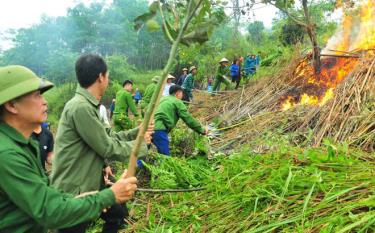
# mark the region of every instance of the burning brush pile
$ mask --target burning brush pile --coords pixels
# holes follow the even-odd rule
[[[307,57],[300,62],[292,75],[294,78],[290,84],[292,86],[285,95],[280,98],[281,110],[287,110],[298,105],[308,105],[323,106],[328,100],[332,98],[334,89],[347,77],[357,64],[358,62],[359,55],[352,56],[346,55],[331,55],[328,57],[321,60],[321,69],[319,73],[315,73],[314,69],[309,62],[312,58]]]
[[[222,129],[227,131],[225,135],[213,141],[213,146],[220,145],[220,150],[230,149],[235,144],[242,144],[259,135],[269,130],[278,130],[284,132],[295,132],[299,141],[304,141],[314,145],[320,145],[324,138],[329,138],[336,142],[346,142],[351,145],[355,145],[369,151],[375,151],[375,4],[371,1],[361,7],[361,13],[356,17],[345,16],[342,27],[328,43],[326,48],[322,51],[320,72],[313,69],[311,56],[298,57],[277,76],[263,79],[252,83],[241,91],[217,97],[219,101],[212,101],[221,104],[212,109],[212,114],[202,120],[210,120],[218,115],[222,120]]]

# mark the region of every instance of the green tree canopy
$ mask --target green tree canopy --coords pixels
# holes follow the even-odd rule
[[[264,38],[264,32],[265,28],[263,22],[259,21],[256,21],[251,23],[247,26],[247,30],[249,34],[250,40],[256,43],[261,43]]]
[[[87,6],[81,3],[72,8],[68,9],[66,16],[60,17],[53,17],[43,16],[38,24],[33,25],[32,27],[9,31],[9,35],[13,43],[13,47],[2,52],[1,63],[6,64],[17,64],[24,65],[30,68],[40,75],[49,75],[49,78],[60,83],[70,79],[72,72],[74,61],[79,54],[90,52],[97,53],[107,57],[120,54],[126,57],[126,61],[140,69],[158,69],[162,68],[168,56],[170,46],[164,37],[162,31],[150,33],[143,30],[136,32],[133,28],[133,21],[136,16],[144,12],[148,7],[148,2],[145,0],[114,0],[112,4],[107,6],[102,2],[95,2]]]

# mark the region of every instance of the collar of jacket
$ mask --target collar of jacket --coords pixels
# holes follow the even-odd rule
[[[2,132],[9,137],[15,141],[16,141],[23,144],[29,144],[30,140],[25,139],[23,135],[17,131],[17,130],[6,123],[2,122],[0,124],[0,131]]]
[[[100,102],[89,92],[84,88],[83,88],[79,85],[77,85],[76,94],[82,95],[86,100],[92,104],[97,107],[100,105]]]

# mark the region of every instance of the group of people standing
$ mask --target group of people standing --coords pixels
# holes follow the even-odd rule
[[[154,135],[153,142],[160,153],[169,155],[169,148],[168,133],[175,125],[180,118],[184,120],[186,124],[197,132],[201,133],[205,132],[204,128],[188,113],[187,107],[193,100],[193,93],[195,77],[197,73],[197,66],[192,66],[188,68],[183,67],[181,76],[177,79],[169,73],[163,86],[162,98],[155,115],[155,119],[156,131]],[[134,128],[137,124],[135,122],[140,120],[144,115],[150,102],[157,85],[161,78],[159,75],[152,78],[151,82],[146,88],[143,97],[138,88],[133,95],[133,81],[129,80],[124,81],[121,89],[116,94],[116,99],[113,100],[111,107],[113,114],[112,118],[115,132]],[[217,68],[214,80],[208,79],[208,91],[213,92],[220,91],[222,82],[227,89],[232,88],[232,83],[235,84],[235,90],[239,87],[242,77],[247,79],[256,73],[257,67],[259,67],[260,59],[259,55],[249,55],[245,57],[234,58],[232,65],[229,65],[229,60],[225,58],[221,59]],[[174,106],[169,109],[164,102],[167,102]],[[137,105],[141,98],[140,111],[137,110]],[[129,115],[131,112],[134,117],[132,120]],[[158,132],[159,129],[167,132]],[[180,116],[176,119],[173,119],[175,116]],[[173,96],[170,98],[165,98],[169,96]]]
[[[219,62],[219,64],[216,70],[214,77],[208,75],[207,84],[207,88],[208,92],[218,92],[221,88],[221,84],[225,84],[225,89],[229,89],[232,88],[232,83],[235,84],[235,89],[238,88],[242,79],[249,80],[251,76],[255,76],[256,72],[260,65],[260,55],[248,54],[245,58],[243,57],[235,58],[230,66],[228,58],[222,58]],[[182,74],[175,84],[182,86],[184,89],[184,101],[189,101],[193,100],[192,91],[194,88],[194,77],[196,74],[197,69],[194,65],[190,69],[190,74],[188,74],[188,68],[182,68]],[[189,77],[186,82],[184,80]]]
[[[193,130],[201,134],[207,134],[208,132],[207,127],[203,127],[189,112],[187,106],[193,99],[192,91],[194,87],[194,77],[197,72],[197,67],[193,66],[190,69],[184,68],[183,73],[178,80],[169,73],[163,86],[163,90],[162,97],[154,115],[155,127],[152,142],[156,147],[159,154],[170,155],[168,134],[176,125],[180,118]],[[134,121],[142,116],[143,117],[149,106],[152,96],[156,89],[157,84],[161,78],[159,75],[152,78],[151,82],[146,88],[140,105],[141,109],[140,114],[137,110],[135,100],[133,100],[132,95],[133,82],[129,80],[125,80],[123,83],[123,88],[116,93],[115,105],[113,113],[113,123],[115,131],[117,132],[125,130],[129,130],[135,127]],[[130,111],[134,117],[131,120]]]
[[[243,71],[246,77],[250,76],[255,75],[257,70],[260,66],[261,60],[259,53],[257,55],[253,54],[248,54],[245,59],[244,62],[244,67]],[[241,58],[242,60],[244,59],[242,58]]]
[[[207,130],[196,121],[188,112],[187,107],[193,100],[194,79],[197,73],[197,66],[192,66],[189,68],[183,67],[181,76],[177,79],[169,73],[163,87],[163,96],[155,113],[155,131],[152,142],[156,146],[159,153],[169,155],[169,143],[168,134],[175,126],[180,118],[191,128],[195,131],[202,134],[206,134]],[[131,111],[136,120],[145,113],[150,102],[152,96],[161,77],[155,76],[150,84],[146,87],[141,103],[141,113],[137,112],[136,105],[137,100],[133,101],[132,94],[133,81],[125,80],[123,84],[123,89],[119,90],[116,95],[116,106],[113,113],[113,120],[115,131],[128,130],[136,127],[128,115]],[[215,75],[215,79],[208,82],[208,90],[214,92],[219,91],[223,82],[227,89],[232,88],[232,83],[235,83],[235,90],[239,87],[242,77],[247,79],[251,76],[255,74],[260,62],[260,57],[250,54],[244,58],[242,57],[234,59],[232,65],[229,65],[229,60],[225,58],[221,59]]]
[[[76,61],[75,70],[78,84],[74,97],[66,103],[58,125],[53,152],[52,172],[49,177],[43,169],[40,144],[31,135],[35,133],[40,134],[43,130],[38,129],[47,118],[47,103],[42,94],[53,87],[52,83],[39,77],[32,71],[26,67],[13,65],[0,68],[0,222],[0,232],[28,232],[43,233],[50,229],[59,232],[85,232],[91,222],[100,216],[104,221],[102,232],[118,232],[125,224],[124,220],[128,213],[124,203],[132,198],[137,188],[137,179],[133,177],[127,177],[126,171],[122,174],[118,181],[108,182],[113,175],[109,161],[115,161],[126,162],[129,158],[139,128],[117,132],[112,131],[99,117],[99,108],[101,99],[107,89],[109,81],[109,74],[106,62],[99,55],[87,54],[82,56]],[[140,150],[143,155],[147,154],[147,147],[151,142],[154,126],[152,122],[145,135]]]
[[[139,127],[133,125],[129,115],[129,111],[139,120],[148,108],[160,77],[156,75],[146,88],[141,104],[141,113],[137,111],[136,103],[140,100],[132,96],[133,81],[125,80],[112,105],[114,130],[101,116],[100,102],[109,84],[109,72],[105,60],[96,54],[85,54],[78,58],[75,64],[75,70],[78,85],[74,97],[65,104],[57,129],[55,144],[51,143],[46,139],[53,136],[40,126],[47,120],[47,103],[41,94],[53,87],[52,83],[39,77],[31,70],[22,66],[12,66],[0,67],[0,228],[0,232],[46,232],[49,228],[61,233],[75,232],[74,233],[84,232],[93,220],[100,217],[104,220],[103,232],[116,232],[125,225],[124,219],[128,214],[125,202],[132,198],[137,188],[137,178],[129,177],[125,173],[115,182],[109,162],[118,161],[125,163],[129,159]],[[140,150],[140,156],[146,156],[151,143],[155,145],[159,153],[170,156],[168,135],[181,118],[189,128],[205,136],[209,130],[191,116],[187,106],[193,99],[194,79],[197,73],[197,67],[183,68],[183,75],[174,83],[175,77],[169,75],[163,89],[163,96],[154,114],[154,118],[145,134]],[[238,85],[243,70],[245,75],[254,71],[254,57],[245,58],[245,69],[241,68],[242,59],[234,60],[232,68],[228,67],[229,61],[224,58],[220,60],[212,90],[218,91],[221,83],[230,86],[229,74]],[[43,162],[53,157],[52,172],[49,178],[45,171]],[[247,66],[247,58],[252,64]]]
[[[221,83],[224,83],[227,89],[231,87],[231,83],[235,84],[235,88],[236,90],[239,86],[242,78],[249,80],[251,76],[255,75],[257,70],[260,65],[260,56],[256,55],[249,54],[245,58],[241,57],[234,59],[231,65],[229,65],[229,60],[223,57],[219,62],[219,66],[217,69],[215,76],[215,81],[212,89],[214,92],[220,90]],[[208,91],[212,88],[208,87]]]

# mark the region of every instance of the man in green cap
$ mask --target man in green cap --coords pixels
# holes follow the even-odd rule
[[[30,136],[36,127],[47,119],[47,104],[42,94],[53,86],[53,84],[36,76],[31,70],[22,66],[7,66],[0,68],[0,175],[0,232],[28,232],[43,233],[50,229],[61,227],[68,227],[97,218],[104,209],[116,203],[122,203],[130,199],[136,189],[136,178],[134,177],[128,179],[122,178],[110,188],[93,194],[76,198],[70,194],[62,193],[49,186],[49,182],[41,163],[39,146]]]
[[[228,69],[229,60],[225,58],[224,58],[220,60],[219,64],[220,64],[218,68],[216,73],[215,78],[213,89],[214,92],[220,90],[220,87],[221,83],[224,83],[228,89],[228,86],[230,89],[231,85],[231,84],[227,77],[231,74],[230,73],[229,68]]]
[[[208,127],[204,128],[198,121],[191,116],[182,100],[183,96],[183,90],[179,85],[174,85],[170,87],[169,96],[162,97],[159,106],[158,106],[154,116],[155,122],[155,130],[152,141],[157,148],[159,154],[170,155],[168,134],[176,125],[180,118],[184,121],[186,125],[198,133],[206,135],[208,132]]]
[[[116,97],[116,103],[113,116],[114,122],[113,120],[115,131],[117,132],[125,130],[128,130],[133,128],[133,124],[131,119],[130,119],[128,114],[129,110],[132,112],[135,117],[138,117],[139,115],[136,108],[135,102],[133,99],[132,94],[133,82],[130,80],[125,80],[123,83],[123,88],[117,92]]]
[[[197,72],[197,68],[195,66],[191,66],[193,67],[190,67],[190,72],[186,77],[182,85],[183,91],[184,89],[184,94],[183,99],[185,102],[189,102],[193,100],[192,90],[194,89],[194,76],[195,76]]]
[[[187,68],[183,68],[182,71],[183,72],[176,82],[177,85],[181,86],[183,83],[188,73],[188,69]]]
[[[128,162],[133,145],[133,140],[137,137],[138,129],[128,131],[114,132],[100,120],[99,115],[100,100],[104,94],[109,82],[109,74],[106,63],[102,57],[92,54],[84,54],[76,62],[75,66],[76,76],[79,84],[74,97],[66,103],[59,122],[55,144],[55,155],[52,168],[52,185],[63,191],[76,195],[81,193],[102,190],[105,188],[105,182],[112,174],[110,167],[106,165],[106,161],[115,161]],[[103,228],[103,232],[116,232],[123,226],[127,211],[125,207],[118,205],[112,205],[110,209],[100,217],[105,221]],[[73,232],[75,233],[84,232],[90,223],[89,221],[66,229],[60,229],[59,232]],[[151,141],[151,132],[147,132],[141,147],[140,155],[146,155],[147,151],[147,146]]]
[[[147,110],[147,108],[151,100],[152,96],[155,91],[157,83],[158,83],[161,78],[158,76],[154,76],[151,83],[147,86],[144,94],[142,102],[141,101],[142,116],[144,116],[144,115]]]

